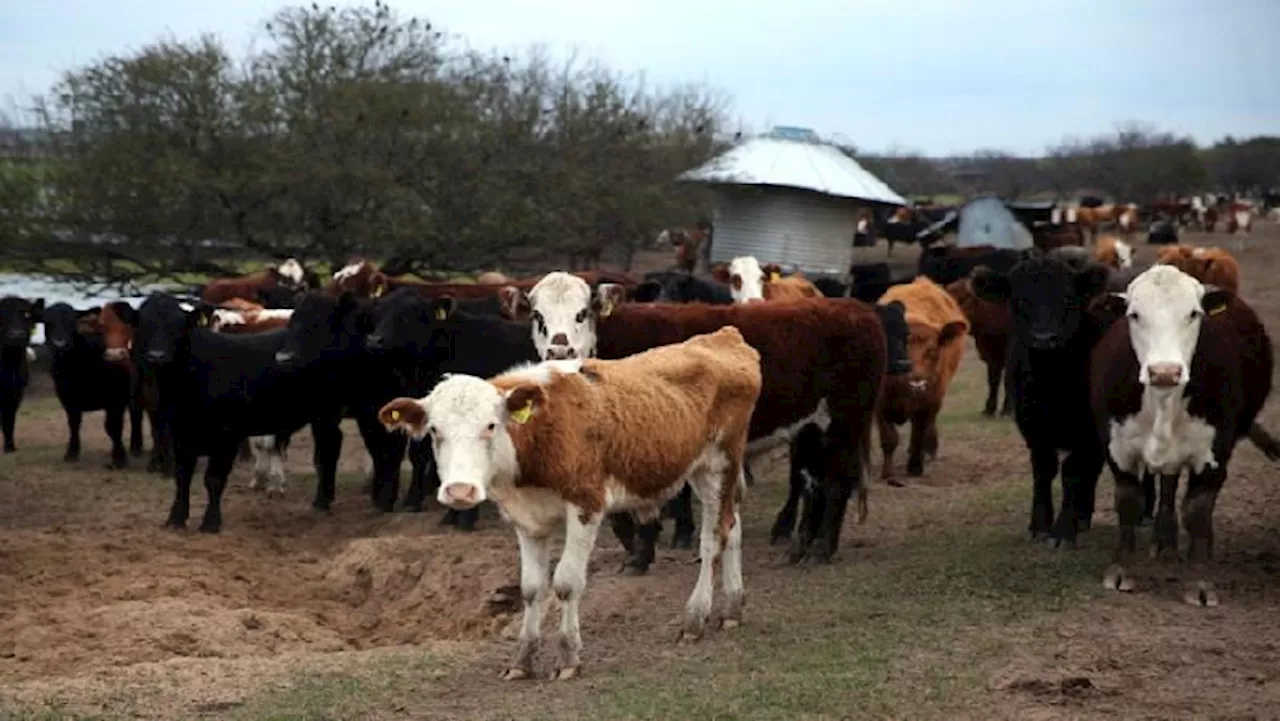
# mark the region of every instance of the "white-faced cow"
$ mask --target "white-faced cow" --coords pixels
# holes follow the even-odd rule
[[[1254,420],[1266,401],[1272,384],[1273,354],[1270,338],[1254,311],[1235,295],[1205,284],[1172,266],[1156,265],[1132,280],[1126,292],[1108,299],[1124,306],[1125,321],[1114,323],[1092,353],[1091,396],[1098,432],[1107,451],[1107,461],[1115,477],[1120,536],[1116,559],[1103,576],[1106,588],[1130,592],[1135,586],[1130,571],[1140,507],[1139,476],[1145,472],[1159,475],[1161,490],[1153,537],[1156,551],[1177,549],[1178,528],[1173,506],[1179,476],[1184,468],[1191,474],[1182,510],[1190,541],[1187,557],[1192,575],[1184,600],[1194,605],[1213,606],[1219,602],[1207,569],[1213,546],[1212,513],[1236,443],[1253,432]]]
[[[515,527],[520,547],[524,617],[514,661],[505,678],[528,678],[540,640],[541,610],[546,591],[552,532],[565,526],[564,549],[550,584],[563,605],[556,666],[558,679],[573,678],[580,669],[579,605],[585,589],[588,561],[604,516],[611,511],[628,511],[655,518],[662,504],[688,483],[702,500],[701,571],[686,608],[684,633],[695,640],[703,633],[712,608],[714,567],[720,564],[726,601],[723,617],[726,629],[740,623],[743,598],[739,502],[745,486],[742,463],[752,412],[761,388],[760,356],[734,327],[614,361],[587,360],[554,361],[520,367],[487,381],[470,375],[449,375],[424,399],[397,398],[382,408],[378,417],[388,428],[405,430],[415,438],[430,437],[441,480],[438,501],[462,510],[492,499]]]

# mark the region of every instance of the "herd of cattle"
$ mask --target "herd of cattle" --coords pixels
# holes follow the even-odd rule
[[[857,495],[859,523],[866,518],[873,424],[881,441],[883,481],[898,485],[893,463],[901,426],[911,423],[905,473],[918,477],[939,451],[937,417],[970,335],[989,371],[985,414],[996,415],[999,387],[1029,450],[1033,483],[1030,536],[1070,546],[1091,523],[1096,485],[1105,463],[1114,474],[1121,543],[1103,582],[1108,588],[1132,591],[1136,527],[1152,518],[1155,549],[1177,550],[1174,500],[1180,472],[1190,469],[1182,519],[1190,538],[1188,603],[1211,606],[1219,602],[1207,566],[1213,542],[1212,511],[1237,440],[1248,438],[1272,459],[1280,458],[1280,443],[1255,422],[1272,386],[1272,345],[1257,315],[1241,297],[1238,265],[1226,250],[1177,246],[1163,248],[1155,265],[1138,268],[1125,241],[1101,234],[1093,243],[1024,251],[937,247],[922,253],[914,276],[894,279],[883,264],[854,267],[851,285],[834,278],[807,278],[743,256],[702,276],[681,269],[639,276],[605,271],[561,272],[515,281],[494,275],[477,284],[444,284],[389,277],[369,261],[356,260],[323,283],[294,259],[252,275],[209,282],[196,300],[155,292],[136,309],[121,300],[88,310],[16,297],[0,298],[0,375],[5,453],[14,452],[15,416],[28,381],[31,330],[43,321],[55,387],[71,429],[65,460],[79,459],[81,414],[104,409],[113,467],[126,466],[123,415],[131,415],[130,452],[143,454],[142,416],[149,417],[153,445],[149,469],[175,477],[177,487],[166,525],[184,528],[197,458],[208,456],[203,532],[217,533],[222,525],[221,499],[237,455],[255,458],[253,486],[283,492],[283,456],[293,432],[311,426],[317,482],[313,506],[325,512],[333,501],[344,418],[354,418],[372,463],[371,500],[391,512],[400,498],[400,468],[407,452],[413,470],[402,506],[417,511],[433,489],[451,524],[474,529],[480,504],[493,502],[518,533],[525,616],[509,678],[528,677],[539,642],[542,601],[552,588],[563,604],[555,667],[561,679],[577,675],[581,645],[578,614],[590,552],[605,516],[627,552],[623,571],[643,575],[653,561],[664,513],[674,519],[674,547],[693,547],[693,491],[700,498],[699,577],[686,609],[685,634],[700,637],[711,615],[714,568],[721,568],[725,628],[739,624],[743,597],[740,503],[758,453],[790,443],[790,492],[774,523],[770,540],[790,544],[790,560],[827,560],[837,550],[847,505]],[[565,526],[564,553],[550,576],[550,536]],[[1054,504],[1051,484],[1061,474],[1061,503]]]

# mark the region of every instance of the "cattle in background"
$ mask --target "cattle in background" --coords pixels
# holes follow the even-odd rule
[[[123,441],[124,416],[127,409],[140,415],[140,410],[131,402],[135,396],[130,367],[106,359],[104,337],[100,321],[101,307],[78,311],[65,303],[55,303],[45,309],[43,314],[46,342],[51,351],[50,371],[57,397],[65,412],[69,432],[64,461],[74,462],[79,460],[81,448],[80,431],[84,412],[105,411],[104,429],[111,442],[110,468],[125,468],[128,464],[128,456]],[[141,417],[135,417],[132,428],[134,445],[141,446]]]
[[[847,295],[869,304],[873,304],[890,288],[896,285],[911,282],[912,278],[894,278],[888,263],[870,263],[866,264],[853,264],[850,268],[851,285],[848,290]]]
[[[897,427],[910,421],[911,433],[908,451],[907,474],[913,476],[923,475],[925,457],[933,461],[938,451],[937,417],[952,379],[959,366],[969,325],[959,305],[944,289],[926,278],[920,277],[909,284],[896,286],[884,294],[878,303],[900,302],[905,308],[905,318],[909,328],[908,351],[912,366],[910,373],[887,377],[877,415],[879,434],[883,455],[882,479],[891,485],[900,485],[894,478],[893,457],[899,441]]]
[[[1165,245],[1178,243],[1178,235],[1176,225],[1172,220],[1158,220],[1151,223],[1148,229],[1148,236],[1147,243]]]
[[[1003,382],[1005,392],[1004,401],[1000,408],[1000,415],[1010,415],[1013,411],[1012,384],[1006,374],[1012,328],[1012,319],[1008,303],[986,301],[973,293],[970,278],[965,278],[947,285],[946,290],[956,301],[969,323],[969,331],[974,340],[979,357],[986,367],[988,392],[982,413],[990,418],[996,414],[1000,388]]]
[[[376,298],[402,287],[414,288],[423,297],[450,297],[458,299],[481,299],[494,297],[506,285],[498,284],[455,283],[433,283],[405,278],[393,278],[383,273],[370,261],[357,259],[335,272],[331,281],[325,288],[326,293],[335,297],[345,292],[362,299]],[[621,284],[630,293],[641,283],[640,279],[628,273],[604,270],[577,271],[573,274],[593,285],[606,282]],[[532,288],[539,278],[527,278],[515,281],[509,284],[524,289]]]
[[[1085,242],[1083,231],[1079,226],[1072,224],[1057,226],[1051,224],[1035,225],[1030,230],[1034,246],[1042,250],[1052,250],[1057,248],[1083,246]]]
[[[1033,479],[1033,497],[1029,530],[1033,539],[1053,538],[1054,542],[1074,546],[1078,530],[1091,526],[1096,485],[1104,461],[1102,448],[1094,431],[1089,400],[1089,353],[1101,334],[1100,324],[1086,312],[1090,301],[1104,291],[1108,269],[1091,263],[1081,270],[1058,258],[1032,254],[1004,275],[985,270],[976,272],[970,282],[975,295],[990,302],[1010,304],[1013,326],[1010,376],[1013,381],[1016,423],[1030,453]],[[1068,452],[1062,464],[1062,508],[1055,521],[1052,484],[1059,472],[1059,451]]]
[[[719,263],[711,268],[712,275],[716,280],[729,286],[734,303],[746,303],[757,300],[782,301],[824,297],[820,290],[800,274],[784,277],[778,264],[761,265],[757,259],[751,256],[734,257],[729,263]]]
[[[1128,268],[1133,262],[1133,248],[1128,243],[1111,234],[1101,234],[1093,246],[1092,259],[1099,264],[1112,268]]]
[[[0,297],[0,425],[4,438],[4,453],[13,453],[16,449],[14,438],[17,412],[23,400],[29,381],[29,364],[32,359],[29,345],[35,326],[44,310],[44,299],[29,300],[14,296]]]
[[[260,333],[270,330],[277,330],[286,327],[294,309],[229,310],[220,308],[213,311],[210,328],[215,331],[231,335],[240,335]]]
[[[696,302],[715,304],[729,304],[733,302],[732,295],[728,286],[711,277],[701,277],[682,271],[659,271],[647,273],[644,277],[644,281],[635,290],[633,300],[640,302],[689,303]]]
[[[501,272],[495,271],[489,271],[478,274],[475,280],[476,284],[505,284],[509,283],[513,280]]]
[[[234,298],[260,300],[260,294],[273,292],[281,288],[293,292],[305,290],[307,286],[308,274],[296,259],[289,258],[277,267],[270,267],[241,277],[217,279],[209,282],[201,289],[200,296],[203,302],[214,304]]]
[[[1160,249],[1155,262],[1173,266],[1206,284],[1213,285],[1234,294],[1239,294],[1240,282],[1239,264],[1229,251],[1219,248],[1178,245]]]
[[[711,228],[710,223],[700,223],[695,228],[673,228],[663,229],[656,238],[655,246],[659,248],[673,247],[676,251],[676,257],[675,268],[692,274],[696,270],[699,260],[704,259],[710,246]]]
[[[850,286],[846,284],[836,277],[827,275],[813,277],[811,281],[814,285],[822,293],[824,297],[833,298],[837,298],[848,297]]]
[[[743,457],[752,411],[761,390],[760,356],[733,327],[614,361],[589,360],[542,364],[516,369],[489,381],[466,375],[447,377],[424,400],[395,399],[378,416],[388,428],[403,428],[419,439],[430,435],[441,471],[440,503],[464,510],[492,497],[516,527],[520,549],[524,615],[514,660],[504,678],[529,678],[541,634],[541,608],[547,594],[552,531],[565,526],[564,548],[551,582],[563,608],[555,678],[570,679],[580,672],[579,608],[586,584],[589,558],[605,515],[611,511],[630,511],[646,517],[656,515],[660,504],[688,484],[697,492],[703,507],[699,578],[686,606],[682,638],[701,638],[712,610],[714,569],[720,567],[726,599],[721,625],[727,629],[739,625],[743,606],[741,500],[743,493]]]
[[[861,208],[855,216],[855,229],[853,241],[854,248],[867,247],[873,247],[876,243],[874,217],[873,211],[869,208]]]
[[[142,422],[146,406],[139,374],[131,354],[137,311],[125,301],[115,301],[102,304],[97,323],[102,333],[103,359],[126,369],[130,375],[130,401],[129,406],[130,426],[130,454],[136,457],[144,453]]]
[[[1238,231],[1245,234],[1250,233],[1256,212],[1252,204],[1245,202],[1235,201],[1228,204],[1224,213],[1226,221],[1226,232],[1233,235]]]
[[[1091,393],[1097,432],[1107,451],[1107,461],[1115,477],[1119,540],[1116,557],[1104,576],[1104,585],[1111,590],[1132,591],[1135,585],[1130,572],[1136,544],[1136,529],[1141,509],[1138,474],[1146,469],[1160,475],[1161,499],[1154,526],[1152,550],[1177,552],[1178,527],[1173,505],[1179,476],[1185,467],[1190,476],[1183,502],[1183,522],[1190,538],[1187,554],[1188,570],[1192,575],[1183,600],[1198,606],[1217,606],[1219,600],[1208,570],[1213,544],[1212,514],[1236,444],[1249,433],[1272,388],[1273,352],[1268,334],[1254,311],[1234,294],[1206,286],[1177,268],[1157,265],[1135,279],[1121,299],[1127,320],[1113,324],[1093,352]]]
[[[1074,209],[1075,222],[1079,227],[1081,231],[1087,232],[1091,239],[1097,238],[1099,232],[1105,229],[1112,228],[1123,235],[1127,235],[1137,229],[1139,217],[1138,208],[1133,204],[1112,204],[1093,208],[1079,207]]]
[[[962,247],[938,246],[922,250],[918,262],[918,274],[927,277],[936,283],[944,286],[970,276],[974,269],[980,266],[984,266],[998,273],[1008,272],[1023,256],[1023,251],[986,246]]]
[[[838,450],[832,455],[813,509],[821,521],[803,520],[791,553],[793,563],[807,557],[825,561],[837,550],[841,525],[849,498],[857,489],[861,505],[865,503],[866,476],[869,471],[870,430],[886,367],[885,327],[872,309],[856,300],[809,299],[787,303],[753,303],[724,306],[690,305],[622,304],[623,288],[605,284],[594,293],[584,281],[560,272],[548,274],[526,295],[514,287],[506,292],[517,312],[533,316],[532,337],[542,359],[561,359],[586,357],[621,358],[733,324],[760,354],[765,386],[752,418],[749,453],[772,447],[825,407],[831,421],[827,431]],[[774,528],[774,541],[788,539],[795,524],[795,508],[784,508]],[[629,547],[631,530],[625,517],[615,517],[615,533]],[[644,536],[647,558],[631,556],[626,563],[647,568],[653,551]],[[820,528],[815,538],[806,529]]]

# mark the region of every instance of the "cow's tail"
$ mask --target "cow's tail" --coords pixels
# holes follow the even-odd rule
[[[1280,461],[1280,441],[1259,424],[1255,422],[1250,427],[1248,434],[1250,440],[1270,461]]]
[[[859,453],[859,471],[857,495],[858,515],[858,522],[860,526],[865,523],[869,513],[868,496],[871,463],[870,444],[870,433],[868,432],[860,444]]]

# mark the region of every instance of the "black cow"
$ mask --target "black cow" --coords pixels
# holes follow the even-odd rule
[[[51,373],[57,396],[66,414],[69,436],[64,458],[68,462],[78,461],[81,449],[80,433],[83,413],[100,410],[105,411],[105,430],[112,443],[110,468],[125,468],[128,463],[128,456],[123,441],[123,425],[126,408],[131,411],[133,440],[135,445],[141,443],[141,416],[132,401],[134,396],[130,368],[107,360],[104,356],[105,346],[101,330],[96,328],[100,307],[78,312],[67,303],[57,303],[46,308],[43,315],[46,343],[51,351]]]
[[[1052,538],[1056,544],[1075,545],[1077,531],[1091,526],[1096,484],[1104,462],[1104,452],[1094,428],[1089,399],[1089,354],[1105,328],[1087,311],[1090,300],[1104,292],[1108,276],[1107,268],[1090,263],[1081,270],[1060,259],[1033,253],[1002,276],[984,268],[975,273],[971,281],[974,292],[985,301],[1010,303],[1013,323],[1009,377],[1013,380],[1016,424],[1030,451],[1034,488],[1029,531],[1034,539]],[[1061,511],[1054,520],[1052,484],[1059,471],[1059,450],[1068,452],[1061,464],[1063,482]]]
[[[855,264],[850,267],[850,272],[852,284],[849,292],[849,296],[870,304],[876,303],[891,286],[909,283],[913,280],[914,276],[903,278],[894,278],[888,263],[882,263]]]
[[[139,307],[135,347],[144,357],[158,387],[160,404],[154,417],[166,427],[173,446],[176,492],[166,526],[184,529],[188,518],[190,486],[199,456],[210,457],[204,478],[209,501],[199,531],[216,534],[222,526],[221,498],[240,443],[247,436],[274,435],[285,438],[309,423],[313,431],[318,484],[314,507],[326,511],[332,502],[335,473],[341,445],[340,416],[332,398],[350,381],[339,363],[320,363],[306,367],[294,367],[284,331],[232,336],[219,334],[207,329],[214,308],[204,304],[188,312],[172,296],[154,293]],[[345,307],[355,307],[356,300],[343,298]]]
[[[425,396],[445,373],[462,373],[483,377],[497,375],[517,364],[538,361],[538,353],[532,342],[528,323],[508,320],[490,315],[472,313],[467,305],[450,298],[423,298],[415,292],[403,294],[398,291],[389,296],[378,309],[376,326],[366,341],[369,350],[391,369],[399,383],[398,395]],[[473,530],[478,514],[477,508],[465,511],[447,511],[443,523],[455,523],[464,530]],[[425,488],[438,486],[437,478],[419,480],[416,476],[410,494],[420,507]],[[430,454],[430,445],[423,441],[420,453]]]
[[[943,246],[925,249],[919,256],[918,273],[943,286],[969,276],[976,267],[985,266],[998,274],[1007,272],[1025,256],[1023,251],[985,247],[952,248]]]
[[[834,298],[848,297],[849,286],[836,277],[823,275],[810,278],[811,282],[822,292],[825,297]]]
[[[692,274],[678,271],[658,271],[645,274],[644,281],[634,290],[633,299],[637,302],[654,302],[685,303],[698,302],[714,304],[729,304],[733,302],[729,287],[713,278],[696,276]]]
[[[22,402],[29,379],[29,344],[38,318],[44,309],[44,299],[28,300],[14,296],[8,296],[0,299],[0,425],[3,429],[4,453],[11,453],[16,450],[14,436],[17,412]]]
[[[1178,244],[1177,226],[1175,222],[1170,220],[1158,220],[1151,223],[1148,230],[1148,244]]]

